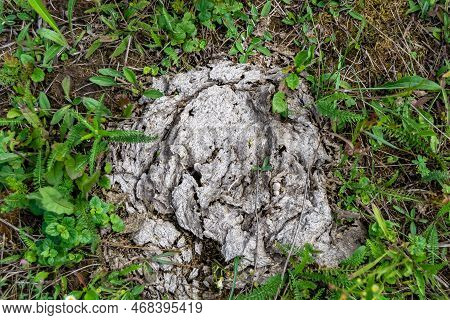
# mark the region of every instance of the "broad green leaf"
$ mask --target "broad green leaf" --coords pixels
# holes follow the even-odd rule
[[[111,163],[109,162],[107,162],[104,167],[104,170],[106,174],[110,174],[112,172],[112,168],[113,168]]]
[[[111,187],[111,183],[110,179],[106,176],[102,176],[99,180],[98,182],[98,186],[106,190],[109,190]]]
[[[96,171],[92,176],[88,176],[87,174],[82,174],[84,175],[80,178],[76,180],[76,183],[83,195],[86,196],[92,188],[97,182],[100,177],[100,171]]]
[[[112,113],[111,112],[102,102],[92,98],[88,97],[83,97],[82,100],[83,105],[91,112],[95,113],[96,114],[110,115]]]
[[[244,52],[245,54],[245,50],[244,49],[241,41],[236,41],[235,46],[238,51],[243,54]]]
[[[45,175],[47,182],[51,185],[55,186],[61,183],[63,177],[64,171],[63,173],[64,165],[62,162],[58,161],[52,165],[51,166],[47,171]],[[59,148],[58,153],[60,154],[66,152],[66,151],[61,148]],[[60,144],[60,147],[64,145]],[[58,156],[59,159],[62,156]],[[55,149],[57,148],[59,147],[55,147]]]
[[[144,96],[151,99],[157,99],[165,95],[160,91],[155,89],[151,89],[144,92],[143,95]]]
[[[84,300],[98,300],[99,298],[99,296],[97,292],[93,289],[89,289],[85,294],[84,296]]]
[[[122,54],[126,49],[130,40],[131,35],[129,35],[123,39],[119,44],[114,51],[110,56],[110,58],[115,58]]]
[[[33,65],[34,65],[35,61],[35,59],[31,56],[27,54],[21,54],[20,56],[20,60],[23,65],[28,65],[26,64]]]
[[[425,297],[425,280],[424,276],[419,270],[415,270],[414,274],[419,292],[419,295],[421,299],[424,299]]]
[[[87,59],[101,46],[101,42],[98,38],[97,40],[95,40],[87,50],[86,53],[85,58]]]
[[[248,53],[242,54],[239,58],[239,63],[246,63],[248,62],[249,54],[251,51],[246,52]]]
[[[233,45],[230,49],[228,53],[228,55],[232,56],[236,55],[239,51],[237,50],[236,45]]]
[[[171,21],[172,23],[173,18],[172,17],[168,12],[164,6],[163,5],[160,9],[160,11],[161,17],[165,27],[170,31],[172,32],[174,31]]]
[[[136,75],[130,68],[126,67],[123,68],[123,73],[127,81],[131,83],[132,84],[136,84],[137,82]]]
[[[99,69],[98,72],[99,73],[102,75],[106,76],[122,78],[123,76],[123,74],[116,70],[111,68],[105,68],[103,69]]]
[[[42,124],[39,117],[34,110],[22,105],[23,106],[19,106],[20,110],[21,111],[23,116],[27,121],[30,124],[35,128],[42,128]]]
[[[399,89],[413,90],[436,91],[441,91],[442,87],[438,84],[430,80],[423,78],[419,76],[406,76],[397,81],[387,83],[376,89],[396,90]]]
[[[42,82],[45,78],[45,74],[43,70],[40,68],[35,68],[32,73],[31,76],[32,81],[36,83],[38,82]]]
[[[46,93],[41,91],[39,95],[39,105],[42,111],[46,112],[47,113],[51,108],[51,106],[48,98],[46,94],[44,94]]]
[[[117,29],[115,21],[113,19],[109,19],[102,15],[101,14],[100,19],[109,29],[113,31],[117,31]]]
[[[24,254],[24,257],[28,262],[33,263],[37,261],[37,259],[36,252],[34,250],[30,249],[31,250],[27,250]]]
[[[7,119],[12,119],[17,118],[22,116],[22,112],[18,109],[13,108],[9,110],[7,114]]]
[[[116,81],[112,78],[107,76],[95,76],[88,79],[91,81],[91,82],[100,86],[107,87],[115,86],[118,85]]]
[[[46,280],[49,275],[49,272],[46,272],[42,271],[38,273],[37,273],[35,277],[34,278],[34,282],[39,283],[44,282],[42,281]]]
[[[285,79],[285,81],[287,85],[291,90],[295,90],[298,88],[300,81],[299,82],[299,77],[294,73],[290,73]]]
[[[132,299],[137,299],[133,297],[139,297],[141,293],[145,290],[145,285],[139,285],[137,286],[136,286],[132,289],[130,293],[131,293]]]
[[[261,13],[261,17],[265,17],[269,15],[270,12],[272,7],[271,0],[268,0],[263,7]]]
[[[38,30],[38,34],[42,37],[47,39],[51,41],[64,47],[65,47],[68,45],[66,39],[59,33],[49,29],[43,28],[42,28]]]
[[[46,49],[43,60],[43,66],[48,66],[49,64],[58,54],[60,52],[64,49],[64,46],[62,46],[58,44],[53,44],[50,48]]]
[[[11,161],[16,160],[20,158],[17,154],[13,153],[6,153],[0,152],[0,164],[5,163],[7,163]]]
[[[306,50],[304,50],[296,54],[294,58],[294,62],[296,69],[297,67],[297,72],[300,72],[304,70],[311,62],[314,55],[315,47],[316,46],[311,46]]]
[[[60,223],[57,227],[57,232],[58,230],[59,235],[61,238],[66,240],[69,239],[70,235],[69,231],[68,231],[67,227],[61,224]]]
[[[272,112],[278,114],[282,115],[283,117],[287,117],[288,111],[288,105],[286,101],[286,97],[284,92],[278,91],[280,92],[275,93],[272,100]]]
[[[157,75],[159,71],[159,67],[155,65],[150,65],[152,66],[145,66],[143,69],[143,73],[144,75],[151,74],[152,76],[156,76]]]
[[[351,10],[348,13],[349,15],[355,19],[359,20],[360,21],[364,21],[365,19],[361,14],[355,11]]]
[[[70,99],[71,81],[71,80],[70,76],[65,76],[61,83],[61,85],[66,99]]]
[[[110,220],[113,231],[117,232],[121,232],[124,231],[125,227],[124,223],[120,217],[116,214],[111,214],[110,216]]]
[[[18,43],[22,42],[28,36],[29,32],[29,27],[31,24],[30,22],[23,27],[17,36],[16,41]]]
[[[266,56],[271,56],[271,52],[270,51],[267,47],[263,46],[258,46],[257,45],[256,50]]]
[[[72,214],[74,211],[74,205],[65,198],[59,191],[52,187],[46,187],[38,189],[41,196],[41,202],[42,206],[45,210],[59,214]]]
[[[254,20],[256,21],[258,17],[258,8],[253,4],[252,3],[250,11],[253,19]]]
[[[184,42],[183,47],[183,51],[189,53],[191,53],[197,51],[198,47],[199,47],[199,43],[198,39],[191,39],[193,40],[188,40]]]
[[[54,125],[60,122],[63,118],[65,114],[68,110],[70,106],[68,105],[66,105],[54,113],[53,117],[51,121],[51,125]]]
[[[51,236],[55,237],[59,235],[59,233],[57,229],[57,226],[60,225],[56,222],[55,222],[48,224],[46,228],[45,229],[46,234],[50,235]]]
[[[78,154],[73,157],[69,155],[66,156],[65,163],[65,168],[68,175],[72,180],[75,180],[83,175],[84,172],[87,165],[87,161],[86,160],[87,156]]]

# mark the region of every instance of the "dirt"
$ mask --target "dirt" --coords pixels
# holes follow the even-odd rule
[[[412,16],[407,16],[406,12],[408,8],[407,2],[402,0],[389,1],[379,0],[368,0],[363,7],[355,6],[355,11],[361,13],[368,22],[362,32],[358,47],[354,47],[354,41],[362,22],[342,13],[337,19],[323,11],[315,15],[320,37],[323,41],[328,37],[335,36],[335,42],[323,43],[322,47],[326,60],[324,66],[337,66],[339,57],[338,53],[343,54],[348,50],[345,63],[345,81],[369,87],[379,85],[385,82],[395,80],[402,75],[416,73],[428,78],[436,68],[446,55],[448,47],[435,39],[427,30],[434,23],[430,21],[424,21]],[[413,52],[412,56],[408,52]]]
[[[7,222],[8,223],[14,226],[18,225],[19,221],[20,221],[19,216],[20,218],[19,210],[16,210],[5,214],[1,214],[0,218]],[[1,221],[0,222],[0,233],[6,240],[10,240],[13,239],[13,236],[16,236],[16,231],[6,224]],[[2,195],[0,195],[0,200],[2,197]]]

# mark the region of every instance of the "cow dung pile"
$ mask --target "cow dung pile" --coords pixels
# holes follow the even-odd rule
[[[142,258],[146,258],[154,272],[144,275],[152,296],[157,297],[167,296],[180,299],[213,298],[218,295],[217,270],[213,270],[213,264],[226,265],[240,256],[238,287],[255,279],[260,280],[280,270],[285,258],[280,252],[280,246],[301,246],[309,242],[319,252],[315,258],[320,265],[335,266],[357,246],[360,230],[356,228],[344,234],[336,232],[325,188],[326,184],[324,169],[331,160],[324,147],[318,129],[310,119],[310,108],[315,104],[304,81],[297,90],[287,92],[286,97],[290,114],[286,120],[271,112],[273,94],[277,91],[284,76],[279,68],[267,69],[253,65],[219,61],[198,69],[172,76],[162,76],[153,80],[153,87],[163,92],[165,96],[153,101],[143,98],[142,116],[120,123],[119,128],[139,130],[158,137],[154,142],[147,144],[122,144],[115,146],[109,157],[114,169],[110,176],[117,192],[125,196],[126,220],[130,234]],[[114,268],[129,263],[130,257],[126,254],[116,252],[111,248],[106,250]]]

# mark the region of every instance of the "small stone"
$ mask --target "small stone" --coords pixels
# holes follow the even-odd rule
[[[273,184],[273,188],[272,186],[274,196],[278,196],[280,194],[281,184],[277,182],[276,182]]]
[[[195,252],[197,255],[201,255],[202,253],[203,244],[200,242],[195,242],[194,247]]]
[[[181,254],[182,258],[185,263],[188,263],[192,261],[192,253],[191,249],[184,249]]]
[[[189,275],[188,279],[191,280],[195,279],[198,275],[199,274],[199,270],[198,268],[194,268]]]
[[[184,236],[180,238],[177,243],[177,248],[181,248],[185,246],[186,244],[186,239]]]

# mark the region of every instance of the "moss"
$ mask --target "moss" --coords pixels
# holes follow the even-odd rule
[[[367,20],[371,23],[378,25],[380,28],[384,24],[389,23],[398,19],[406,14],[407,6],[407,1],[403,0],[366,0],[363,5],[359,5],[358,8],[364,15]]]

